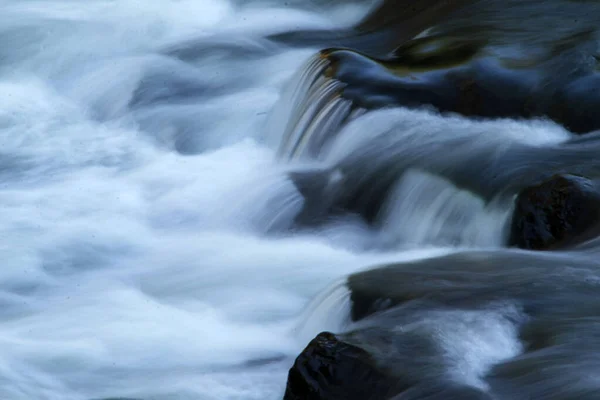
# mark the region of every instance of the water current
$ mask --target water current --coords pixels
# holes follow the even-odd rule
[[[90,400],[113,398],[153,400],[273,400],[282,399],[289,367],[310,339],[323,330],[343,331],[348,323],[347,290],[339,284],[352,273],[387,263],[427,258],[469,249],[502,249],[512,202],[506,196],[492,201],[485,194],[515,177],[499,174],[492,183],[463,178],[466,169],[485,168],[482,159],[503,163],[515,152],[550,150],[574,137],[570,131],[552,121],[503,119],[482,121],[425,109],[391,108],[368,112],[337,95],[343,83],[324,79],[325,62],[316,55],[322,48],[312,44],[290,46],[266,38],[292,30],[330,30],[351,26],[365,15],[375,1],[161,0],[0,0],[0,325],[0,400]],[[433,312],[425,325],[434,326],[455,378],[485,389],[481,377],[495,364],[519,355],[523,350],[516,321],[527,318],[526,312],[510,301],[488,311]],[[297,224],[298,216],[309,211],[310,202],[289,173],[323,176],[335,187],[337,167],[343,181],[358,167],[366,176],[352,179],[374,179],[370,171],[402,158],[408,170],[394,183],[380,213],[370,222],[351,214],[329,216],[317,224]],[[600,358],[588,359],[589,386],[600,371]],[[599,282],[600,275],[590,271],[584,282]]]

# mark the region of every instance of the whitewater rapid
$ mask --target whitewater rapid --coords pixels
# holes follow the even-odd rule
[[[329,242],[348,232],[342,228],[328,234],[299,237],[267,236],[288,226],[302,199],[276,163],[273,150],[261,144],[263,124],[283,85],[312,50],[281,51],[263,44],[261,36],[291,24],[308,27],[347,23],[359,16],[360,7],[320,7],[321,13],[273,4],[218,1],[17,1],[0,1],[0,230],[1,234],[0,305],[0,399],[93,399],[111,397],[178,399],[276,399],[281,396],[289,363],[284,356],[292,356],[303,346],[291,333],[305,304],[330,281],[358,267],[361,256]],[[257,56],[236,56],[236,46]],[[260,363],[265,359],[280,360],[274,364]]]
[[[455,245],[498,247],[508,208],[489,215],[481,201],[443,181],[417,172],[408,175],[397,188],[401,197],[414,199],[391,209],[379,231],[353,219],[340,219],[311,230],[290,230],[304,200],[286,173],[286,164],[278,158],[268,118],[298,70],[319,48],[287,49],[264,40],[266,35],[291,28],[328,28],[350,25],[361,17],[373,1],[351,3],[201,0],[86,0],[4,0],[0,4],[0,340],[0,400],[82,400],[120,398],[175,400],[281,399],[291,361],[315,333],[344,324],[335,312],[339,298],[331,300],[332,310],[310,307],[312,299],[342,277],[376,263],[442,254]],[[517,352],[514,331],[498,316],[491,343],[507,344],[507,355],[474,339],[473,357],[484,364]],[[499,121],[510,129],[519,124],[540,134],[541,141],[553,142],[566,136],[557,126]],[[443,230],[448,224],[469,225],[461,239]],[[435,122],[442,117],[417,115]]]

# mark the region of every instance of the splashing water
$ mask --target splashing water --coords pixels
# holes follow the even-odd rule
[[[4,350],[0,360],[0,399],[91,399],[113,397],[177,399],[279,399],[285,384],[287,361],[261,362],[294,355],[302,345],[290,333],[304,304],[326,284],[361,265],[363,257],[333,245],[319,236],[288,238],[270,235],[289,226],[303,200],[276,162],[274,150],[261,145],[265,120],[283,85],[315,49],[287,50],[266,44],[262,37],[285,26],[316,27],[346,24],[358,17],[364,6],[319,5],[318,11],[258,3],[231,3],[223,0],[191,1],[0,1],[0,128],[2,267],[0,274],[0,342]]]
[[[340,95],[346,84],[324,75],[329,63],[312,48],[291,49],[264,39],[269,35],[290,29],[329,29],[348,26],[363,16],[374,2],[179,0],[138,1],[4,0],[0,2],[0,224],[1,235],[0,308],[0,399],[85,400],[110,398],[222,400],[281,399],[288,368],[307,340],[323,329],[342,329],[349,295],[343,286],[328,287],[354,272],[375,264],[445,255],[463,247],[500,247],[510,203],[489,204],[454,180],[464,169],[447,170],[445,166],[466,154],[500,160],[516,146],[545,149],[570,140],[571,134],[551,122],[501,120],[483,123],[421,110],[392,109],[369,113]],[[357,166],[357,183],[393,157],[403,157],[415,164],[468,141],[473,143],[425,168],[411,170],[391,183],[393,189],[372,227],[348,216],[309,230],[295,230],[295,221],[307,201],[287,172],[299,165],[317,164],[322,168]],[[490,365],[521,352],[514,326],[500,313],[459,314],[460,330],[448,332],[448,316],[440,316],[442,342],[451,364],[477,386]],[[366,166],[375,153],[384,155],[370,167]],[[503,185],[511,176],[499,176],[497,185]]]

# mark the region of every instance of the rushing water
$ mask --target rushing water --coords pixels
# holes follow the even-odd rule
[[[476,122],[422,110],[384,110],[366,115],[335,96],[323,101],[328,120],[319,119],[319,110],[310,111],[298,91],[308,90],[299,74],[319,48],[287,47],[264,39],[268,35],[293,29],[328,29],[350,25],[362,17],[374,1],[338,2],[325,1],[129,0],[0,0],[0,303],[0,400],[89,400],[115,397],[170,400],[281,399],[291,361],[316,333],[344,325],[344,288],[331,292],[325,289],[351,273],[381,263],[444,254],[457,247],[499,247],[510,203],[489,203],[426,168],[405,174],[391,192],[401,202],[389,202],[373,226],[349,216],[332,219],[314,228],[290,229],[306,201],[289,176],[288,158],[314,156],[327,166],[368,145],[360,134],[367,129],[384,141],[391,126],[402,127],[402,142],[411,143],[410,152],[421,155],[440,133],[453,136],[457,146],[467,136],[485,132],[469,150],[479,157],[506,154],[513,142],[535,148],[566,142],[572,135],[552,122],[507,120]],[[521,347],[507,314],[511,308],[490,317],[476,313],[443,316],[459,326],[444,335],[444,345],[473,385],[483,385],[478,378],[489,365],[519,353]],[[296,139],[339,127],[344,121],[350,122],[323,154],[310,153],[323,147],[293,147]],[[415,133],[425,127],[430,134],[419,139]],[[318,98],[326,98],[328,89],[321,87]]]
[[[275,150],[262,144],[267,117],[286,81],[316,49],[284,50],[264,42],[263,36],[291,26],[325,27],[350,23],[361,15],[363,6],[315,4],[303,8],[277,2],[229,2],[225,0],[142,1],[134,0],[53,1],[5,0],[0,2],[0,214],[1,247],[0,292],[0,398],[8,400],[79,400],[122,396],[149,399],[278,399],[283,392],[289,360],[304,344],[292,334],[305,304],[331,281],[359,267],[365,257],[352,251],[352,242],[368,242],[371,233],[354,226],[340,226],[319,233],[286,237],[270,233],[288,227],[303,200],[275,160]]]

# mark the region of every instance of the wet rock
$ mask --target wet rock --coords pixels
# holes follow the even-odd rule
[[[551,119],[574,133],[585,134],[600,129],[600,114],[596,112],[600,104],[600,57],[596,48],[598,2],[551,2],[556,9],[545,13],[539,11],[540,4],[515,0],[480,2],[465,1],[441,2],[436,0],[417,2],[385,0],[354,29],[361,34],[349,41],[340,39],[324,41],[323,45],[333,43],[324,56],[333,64],[328,76],[345,84],[342,97],[359,107],[369,109],[396,106],[416,108],[425,107],[475,118],[494,119],[498,118]],[[534,20],[538,14],[546,14],[547,21],[528,24],[521,23],[527,15]],[[383,42],[394,43],[394,47],[383,52],[372,50]],[[567,24],[574,19],[578,24]]]
[[[404,44],[428,28],[451,19],[476,1],[472,0],[421,0],[417,2],[409,0],[386,0],[381,2],[372,11],[353,27],[339,30],[294,30],[277,33],[271,35],[267,38],[277,43],[283,43],[289,46],[318,47],[326,48],[334,46],[353,49],[374,56],[385,56],[399,46]]]
[[[328,49],[324,56],[332,63],[331,77],[345,84],[343,97],[358,106],[368,109],[396,106],[414,108],[431,107],[441,112],[457,113],[464,116],[487,119],[507,118],[550,119],[575,133],[584,134],[600,129],[600,114],[595,112],[600,105],[600,74],[594,70],[584,70],[572,77],[567,76],[559,80],[552,77],[563,73],[544,64],[518,68],[496,58],[483,55],[487,43],[484,39],[470,40],[452,40],[442,37],[427,37],[413,40],[397,49],[393,57],[385,59],[373,58],[349,49]],[[573,61],[572,69],[579,69],[578,65]]]
[[[284,400],[342,400],[387,399],[402,390],[393,378],[387,376],[385,372],[376,367],[374,361],[365,350],[345,342],[331,333],[324,332],[317,335],[297,358],[289,373]]]
[[[354,306],[361,302],[362,313],[351,326],[352,330],[339,335],[322,334],[304,351],[292,369],[286,399],[358,399],[366,390],[355,396],[351,395],[363,383],[368,391],[377,377],[386,386],[391,381],[403,384],[389,391],[376,391],[362,398],[372,400],[485,400],[500,399],[523,400],[547,398],[550,392],[557,399],[599,398],[600,388],[596,382],[579,386],[591,366],[597,365],[597,352],[589,351],[600,343],[598,288],[598,262],[595,254],[590,257],[569,257],[553,252],[525,252],[512,249],[460,251],[441,256],[386,265],[352,274],[348,280]],[[482,360],[489,360],[490,371],[481,370]],[[376,372],[363,379],[359,370]],[[378,306],[368,307],[379,300],[383,300]],[[312,393],[307,392],[309,387],[316,388]]]
[[[516,199],[516,204],[510,228],[509,245],[525,249],[540,250],[550,250],[580,243],[600,234],[600,192],[590,180],[583,177],[571,175],[557,175],[542,183],[523,190]]]
[[[597,111],[600,103],[600,75],[596,73],[579,78],[568,85],[556,96],[551,115],[555,121],[562,124],[571,131],[577,133],[587,133],[596,130],[600,128],[600,117]]]
[[[492,398],[480,389],[446,378],[447,372],[444,356],[435,340],[424,331],[418,330],[400,331],[383,327],[392,320],[398,322],[394,316],[387,315],[383,320],[376,318],[369,324],[357,330],[338,336],[325,332],[318,335],[299,356],[290,371],[284,400],[393,400],[397,399],[410,400],[488,400]]]

